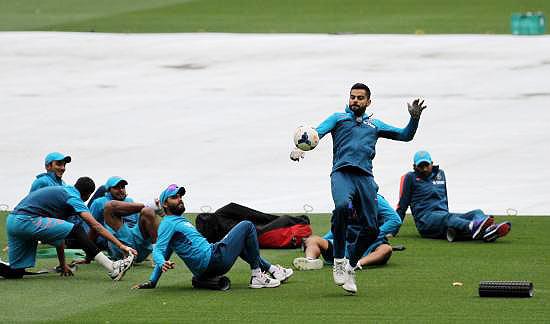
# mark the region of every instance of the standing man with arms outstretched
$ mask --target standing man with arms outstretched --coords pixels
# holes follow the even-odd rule
[[[402,129],[391,126],[371,117],[365,113],[366,109],[371,103],[371,91],[365,84],[357,83],[350,88],[349,103],[344,112],[336,113],[330,116],[316,128],[320,138],[331,132],[333,139],[333,166],[331,176],[331,187],[335,208],[331,219],[332,225],[331,230],[334,235],[334,258],[333,275],[335,283],[347,291],[353,293],[357,291],[354,269],[365,251],[377,238],[379,233],[377,217],[377,202],[376,196],[378,187],[374,180],[372,170],[372,161],[375,156],[375,146],[379,137],[402,141],[410,141],[414,137],[422,110],[426,108],[423,100],[417,99],[407,106],[411,117],[406,127]],[[361,224],[361,229],[358,234],[349,261],[345,259],[346,229],[350,202],[357,210]],[[290,155],[291,160],[298,161],[304,157],[304,152],[295,148]]]

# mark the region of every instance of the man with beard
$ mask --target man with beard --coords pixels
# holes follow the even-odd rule
[[[378,187],[374,180],[372,170],[372,161],[375,156],[375,146],[379,137],[402,141],[411,141],[418,126],[420,115],[425,108],[423,100],[417,99],[407,106],[411,117],[407,126],[402,129],[391,126],[371,117],[365,113],[366,109],[371,103],[371,91],[365,84],[357,83],[350,89],[349,103],[344,112],[332,114],[316,128],[320,138],[331,132],[333,139],[333,166],[331,176],[331,189],[335,207],[331,221],[332,225],[331,230],[334,235],[333,249],[334,255],[333,277],[336,284],[352,294],[357,292],[354,269],[365,251],[377,238],[379,233],[379,225],[377,219],[377,193]],[[358,234],[349,261],[345,257],[346,230],[350,203],[356,208],[359,216],[361,229]],[[296,148],[290,154],[291,160],[298,161],[304,157],[304,152]]]
[[[71,162],[71,157],[58,152],[53,152],[48,154],[45,158],[45,166],[46,172],[37,175],[31,186],[30,193],[44,187],[53,186],[62,186],[66,183],[61,179],[65,171],[66,164]]]
[[[492,242],[508,233],[512,227],[510,222],[495,224],[492,216],[488,216],[478,209],[463,214],[457,213],[449,213],[445,173],[438,165],[434,165],[430,154],[426,151],[417,151],[413,159],[413,172],[409,172],[401,177],[400,196],[397,212],[403,220],[409,205],[418,231],[422,237],[440,239],[446,238],[451,242],[457,239],[467,239],[474,240],[481,239],[487,242]]]
[[[153,251],[153,258],[156,266],[148,281],[132,287],[136,289],[146,289],[155,288],[162,273],[174,268],[175,264],[169,260],[173,251],[183,260],[195,277],[205,279],[220,276],[228,272],[239,256],[250,265],[252,271],[249,288],[275,288],[294,274],[292,270],[276,265],[272,265],[260,256],[256,229],[253,223],[249,221],[243,221],[234,226],[222,240],[216,243],[209,243],[184,216],[185,207],[182,198],[186,192],[185,188],[172,184],[163,191],[159,198],[160,206],[164,209],[165,215],[158,229],[158,239]]]
[[[93,202],[90,208],[92,214],[97,221],[102,224],[118,239],[138,251],[138,256],[134,262],[142,262],[152,251],[152,244],[156,243],[158,225],[159,223],[152,208],[146,208],[144,204],[134,202],[131,198],[127,197],[126,186],[129,183],[124,179],[118,176],[113,176],[109,178],[104,186],[106,190],[105,196],[97,199]],[[122,255],[122,251],[115,245],[103,239],[98,237],[97,233],[91,228],[89,235],[91,239],[99,241],[99,244],[105,247],[105,242],[111,257],[118,258]]]

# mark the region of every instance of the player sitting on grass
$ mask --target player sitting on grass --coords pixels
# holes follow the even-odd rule
[[[157,233],[159,222],[155,216],[155,211],[141,203],[132,202],[127,198],[123,200],[119,198],[126,197],[125,188],[126,181],[118,177],[112,177],[110,182],[117,181],[116,185],[111,187],[109,191],[114,199],[105,203],[103,211],[103,215],[107,229],[111,230],[114,236],[122,242],[138,251],[138,255],[135,259],[135,262],[141,262],[152,253],[152,244],[156,243],[157,239]],[[110,256],[116,259],[122,257],[122,251],[115,245],[111,242],[108,242]],[[137,215],[137,223],[132,224],[125,215]],[[118,194],[123,192],[125,194]]]
[[[7,217],[6,226],[8,236],[9,256],[9,266],[2,268],[1,275],[6,278],[21,278],[25,273],[25,268],[34,267],[38,241],[56,246],[62,275],[67,276],[72,275],[72,271],[65,262],[63,241],[67,238],[73,239],[83,248],[87,255],[94,259],[108,270],[108,275],[114,280],[120,280],[124,274],[130,267],[137,252],[133,249],[124,245],[95,220],[84,203],[95,189],[95,185],[91,178],[85,177],[78,179],[74,187],[70,186],[58,186],[42,188],[31,193],[21,201]],[[129,255],[125,258],[114,262],[107,258],[88,237],[81,226],[65,221],[68,217],[75,214],[80,216],[89,226]]]
[[[256,229],[253,223],[249,221],[243,221],[234,226],[222,240],[213,244],[209,243],[184,216],[185,207],[181,197],[185,194],[185,188],[172,184],[165,189],[159,197],[160,203],[166,214],[158,227],[158,239],[153,251],[153,256],[156,266],[148,282],[132,287],[138,289],[155,288],[162,273],[174,268],[175,264],[169,260],[173,251],[183,260],[195,277],[202,278],[209,278],[223,275],[229,271],[239,256],[250,265],[252,272],[249,288],[268,288],[277,287],[292,275],[293,271],[277,265],[272,265],[260,256]],[[267,271],[271,276],[266,275]]]
[[[390,235],[396,235],[402,223],[400,218],[393,208],[392,209],[384,197],[378,194],[377,196],[378,204],[378,215],[380,226],[380,232],[376,241],[369,246],[357,264],[357,269],[374,265],[383,265],[387,263],[392,254],[392,248],[389,244],[387,238]],[[323,268],[323,262],[318,258],[321,254],[327,264],[333,264],[333,235],[330,230],[325,236],[321,237],[313,235],[305,240],[305,257],[294,258],[293,265],[300,270],[315,270]],[[351,245],[354,241],[360,228],[352,221],[358,217],[354,211],[351,212],[353,216],[347,228],[346,247],[346,256],[348,257],[351,250]]]
[[[126,186],[129,183],[124,179],[117,176],[112,176],[107,181],[105,185],[106,191],[105,195],[95,200],[91,205],[90,209],[92,214],[97,221],[108,229],[118,239],[128,245],[138,250],[139,254],[134,262],[142,262],[152,251],[152,243],[156,243],[157,235],[158,222],[155,217],[154,210],[150,208],[145,208],[144,204],[140,203],[135,203],[131,198],[127,197]],[[115,245],[108,243],[93,230],[89,230],[89,237],[100,246],[108,249],[111,256],[118,258],[121,256],[121,252]]]
[[[476,240],[481,239],[487,242],[491,242],[507,234],[511,228],[511,222],[495,224],[492,216],[488,216],[478,209],[463,214],[457,213],[450,213],[448,209],[448,203],[445,172],[434,164],[430,155],[427,151],[419,151],[414,154],[413,163],[414,171],[406,174],[401,178],[400,193],[400,199],[397,208],[397,212],[403,220],[407,209],[411,205],[411,211],[418,231],[422,237],[430,238],[454,240],[458,237]]]

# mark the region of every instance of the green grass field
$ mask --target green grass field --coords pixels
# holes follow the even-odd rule
[[[481,34],[510,34],[509,19],[512,12],[541,11],[550,14],[550,0],[465,0],[461,1],[443,0],[424,0],[420,1],[398,0],[367,0],[363,1],[341,0],[230,0],[158,0],[154,1],[140,0],[74,0],[70,1],[50,0],[28,0],[24,1],[0,0],[0,31],[38,30],[47,31],[83,31],[135,33],[164,32],[307,33],[418,33],[439,34],[458,33]]]
[[[136,322],[301,322],[309,323],[330,322],[438,322],[497,322],[502,323],[547,322],[550,317],[548,305],[550,301],[548,268],[550,239],[547,233],[550,223],[550,217],[508,217],[514,224],[509,236],[493,244],[477,242],[449,242],[419,238],[412,222],[407,221],[393,244],[405,244],[406,251],[395,252],[387,266],[369,269],[357,274],[359,293],[355,296],[348,296],[332,283],[331,269],[327,267],[320,271],[296,272],[289,282],[278,288],[254,290],[247,288],[249,268],[240,260],[228,274],[232,281],[232,290],[225,292],[192,289],[190,281],[191,275],[181,261],[177,259],[177,269],[164,275],[157,289],[144,291],[130,291],[131,285],[146,280],[152,269],[147,265],[134,266],[121,282],[112,282],[97,264],[80,267],[75,277],[61,278],[54,274],[17,280],[0,280],[1,303],[0,310],[0,322],[86,322],[103,323]],[[480,280],[531,280],[536,288],[535,297],[526,299],[500,298],[481,298],[477,296],[477,287]],[[262,250],[262,254],[276,264],[290,265],[293,258],[301,255],[300,250]],[[329,228],[329,215],[311,215],[314,231],[320,235]],[[5,246],[5,217],[5,213],[0,216],[0,245]],[[56,266],[55,259],[39,259],[37,269]],[[464,282],[463,287],[453,287],[452,282]]]

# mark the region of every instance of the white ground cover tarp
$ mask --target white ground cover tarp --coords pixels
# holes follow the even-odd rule
[[[293,131],[299,124],[317,125],[332,113],[344,109],[351,84],[365,81],[373,90],[371,113],[385,122],[402,128],[409,120],[405,103],[421,95],[428,105],[413,142],[405,143],[379,139],[374,166],[375,177],[381,192],[394,206],[397,202],[400,176],[411,169],[413,153],[421,148],[430,151],[434,159],[446,172],[451,211],[461,212],[477,208],[500,215],[514,210],[522,214],[550,214],[550,37],[466,35],[408,36],[390,35],[125,34],[0,32],[0,170],[0,204],[11,209],[25,196],[35,175],[43,171],[43,158],[49,151],[60,151],[73,156],[64,178],[71,184],[80,176],[89,175],[100,184],[113,174],[127,178],[129,196],[139,201],[150,200],[168,184],[177,183],[187,187],[186,205],[189,211],[200,211],[203,205],[217,209],[231,200],[265,212],[303,212],[304,203],[313,206],[315,212],[330,212],[333,207],[330,191],[332,144],[329,135],[298,164],[288,159]]]

